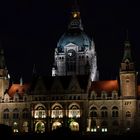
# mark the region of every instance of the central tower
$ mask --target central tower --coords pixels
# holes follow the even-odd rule
[[[99,80],[98,79],[97,62],[96,57],[95,46],[93,40],[92,40],[85,34],[81,20],[80,12],[78,7],[77,4],[75,4],[72,9],[70,17],[70,21],[66,32],[61,36],[58,42],[57,47],[55,50],[54,59],[54,66],[52,69],[52,76],[58,76],[77,75],[90,75],[91,81]]]

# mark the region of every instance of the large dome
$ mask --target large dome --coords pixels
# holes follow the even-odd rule
[[[78,29],[70,29],[64,33],[59,40],[57,46],[58,50],[63,52],[64,50],[64,48],[67,44],[72,43],[78,46],[79,47],[79,51],[82,50],[84,50],[85,47],[89,47],[91,45],[91,41],[90,39],[82,30]]]

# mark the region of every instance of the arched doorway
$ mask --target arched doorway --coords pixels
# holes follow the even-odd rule
[[[70,123],[70,127],[71,131],[79,131],[79,124],[77,122],[73,121]]]
[[[38,121],[35,125],[35,132],[40,133],[44,133],[45,131],[45,126],[44,122],[39,121],[39,123]]]
[[[52,130],[54,130],[62,126],[63,125],[59,122],[57,121],[53,123],[52,126]]]

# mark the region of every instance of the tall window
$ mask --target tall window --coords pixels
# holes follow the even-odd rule
[[[19,111],[16,107],[13,111],[13,119],[19,119]]]
[[[97,117],[97,111],[96,107],[92,107],[90,110],[90,117]]]
[[[9,109],[5,109],[3,112],[3,119],[9,119]]]
[[[44,107],[40,106],[36,108],[34,117],[37,118],[46,118],[46,112]]]
[[[101,117],[108,117],[107,107],[102,107],[101,110]]]
[[[74,105],[69,109],[69,118],[79,118],[80,116],[80,110],[78,106]]]
[[[52,110],[52,112],[51,117],[54,118],[62,118],[63,116],[63,111],[61,107],[59,106],[55,106]]]
[[[22,117],[24,119],[28,119],[29,117],[29,112],[27,108],[25,108],[24,110],[23,108]]]
[[[118,117],[118,113],[119,115],[118,111],[118,107],[114,106],[112,109],[112,117]]]

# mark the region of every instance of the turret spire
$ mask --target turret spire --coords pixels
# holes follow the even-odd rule
[[[71,19],[69,20],[71,20],[69,25],[68,28],[71,29],[79,28],[79,29],[83,30],[83,27],[81,21],[80,11],[78,5],[77,0],[75,0],[74,3],[71,13]]]
[[[126,39],[124,43],[124,51],[123,62],[127,60],[128,60],[132,62],[131,49],[131,45],[128,38],[128,29],[126,32]]]
[[[132,71],[136,68],[134,68],[134,63],[132,59],[131,52],[131,47],[130,43],[128,39],[128,32],[127,30],[126,41],[124,43],[124,53],[121,65],[121,71]]]

